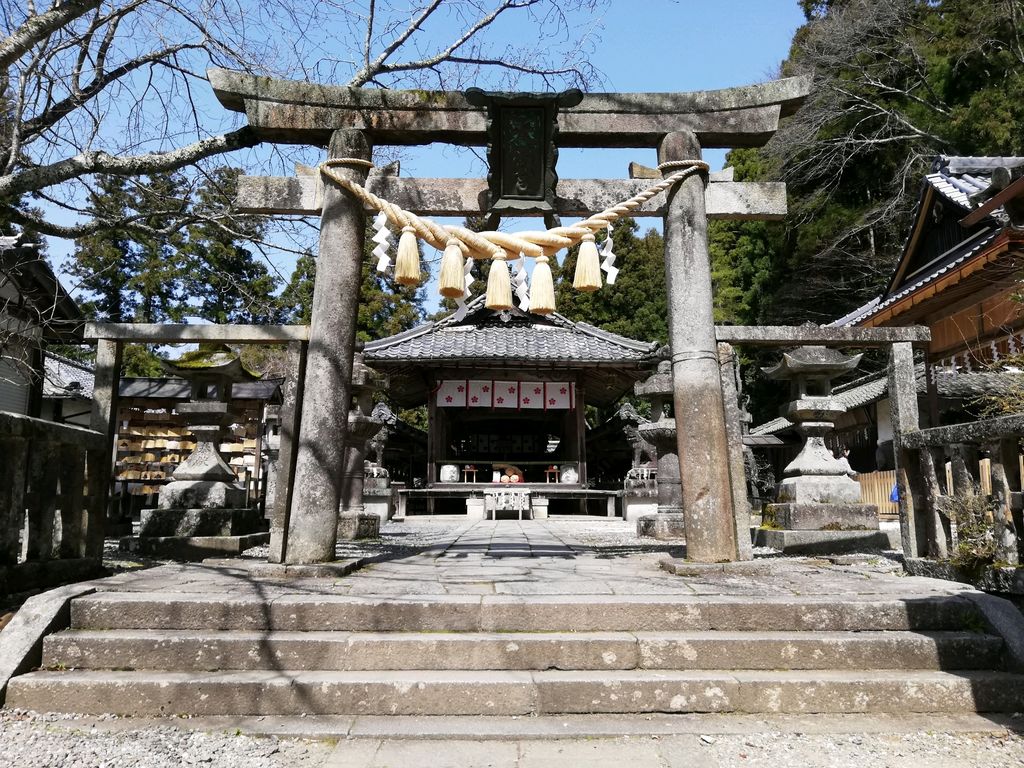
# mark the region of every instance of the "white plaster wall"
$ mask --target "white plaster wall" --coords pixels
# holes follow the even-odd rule
[[[880,444],[893,439],[893,432],[890,411],[890,399],[886,398],[876,403],[877,431],[878,435],[876,443]]]

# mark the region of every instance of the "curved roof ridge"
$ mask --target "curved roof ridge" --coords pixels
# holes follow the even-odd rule
[[[429,321],[429,320],[412,328],[383,338],[365,342],[363,346],[363,351],[373,351],[379,349],[385,348],[391,344],[415,338],[424,334],[432,330],[437,327],[441,327],[441,321]]]
[[[646,342],[621,335],[614,332],[599,328],[583,321],[573,323],[575,328],[590,335],[640,351],[653,351],[657,349],[659,345],[657,342]]]

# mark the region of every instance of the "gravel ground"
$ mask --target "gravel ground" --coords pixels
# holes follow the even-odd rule
[[[691,752],[692,760],[678,763],[700,768],[704,766],[790,766],[802,768],[951,768],[1020,768],[1024,763],[1024,741],[1019,734],[993,735],[989,734],[918,732],[907,734],[866,734],[842,735],[764,734],[700,737],[697,741],[698,749]]]
[[[43,715],[15,710],[0,710],[0,764],[14,768],[124,768],[130,766],[150,768],[176,768],[180,766],[221,766],[233,768],[311,768],[322,765],[334,747],[329,743],[192,732],[172,726],[151,727],[144,730],[101,730],[84,723],[81,730],[70,730],[65,727],[77,718],[61,715]]]
[[[714,768],[729,766],[792,766],[800,768],[959,768],[1018,768],[1024,764],[1024,740],[1019,733],[925,732],[885,734],[771,733],[695,735],[547,741],[545,751],[577,765],[577,758],[604,765],[602,759],[627,759],[637,768]],[[355,755],[364,752],[359,741],[328,742],[188,731],[171,725],[141,729],[96,727],[83,719],[79,729],[73,717],[0,710],[0,764],[17,768],[99,768],[203,766],[231,768],[354,768],[365,765]],[[450,765],[443,757],[461,752],[439,741],[410,743],[415,749],[405,757],[431,757],[423,764]],[[459,763],[459,768],[484,768],[496,763],[471,761]],[[537,744],[519,741],[520,756],[536,749]]]

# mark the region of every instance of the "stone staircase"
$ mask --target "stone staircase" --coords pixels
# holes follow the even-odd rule
[[[73,601],[71,628],[46,637],[42,669],[11,680],[6,705],[43,711],[135,715],[503,715],[674,712],[811,713],[942,713],[1024,710],[1024,677],[1003,671],[1003,639],[987,631],[971,600],[960,596],[808,598],[638,595],[562,596],[461,595],[396,598],[357,597],[297,592],[270,597],[108,591],[81,597]]]

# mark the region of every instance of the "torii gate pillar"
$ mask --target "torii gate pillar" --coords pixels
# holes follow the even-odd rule
[[[357,313],[360,292],[365,220],[362,203],[334,184],[324,185],[319,246],[302,405],[287,546],[284,561],[289,564],[324,562],[334,560],[339,507],[342,491],[351,396]],[[365,135],[359,130],[337,130],[330,136],[329,157],[370,160],[371,149]],[[368,168],[347,167],[334,170],[361,184],[365,183]]]
[[[664,230],[669,332],[672,360],[673,397],[680,467],[688,559],[700,562],[734,561],[738,557],[729,464],[729,447],[724,414],[722,386],[713,316],[713,296],[707,237],[704,179],[693,174],[669,191]],[[701,146],[693,132],[667,133],[658,146],[658,163],[701,159]]]

